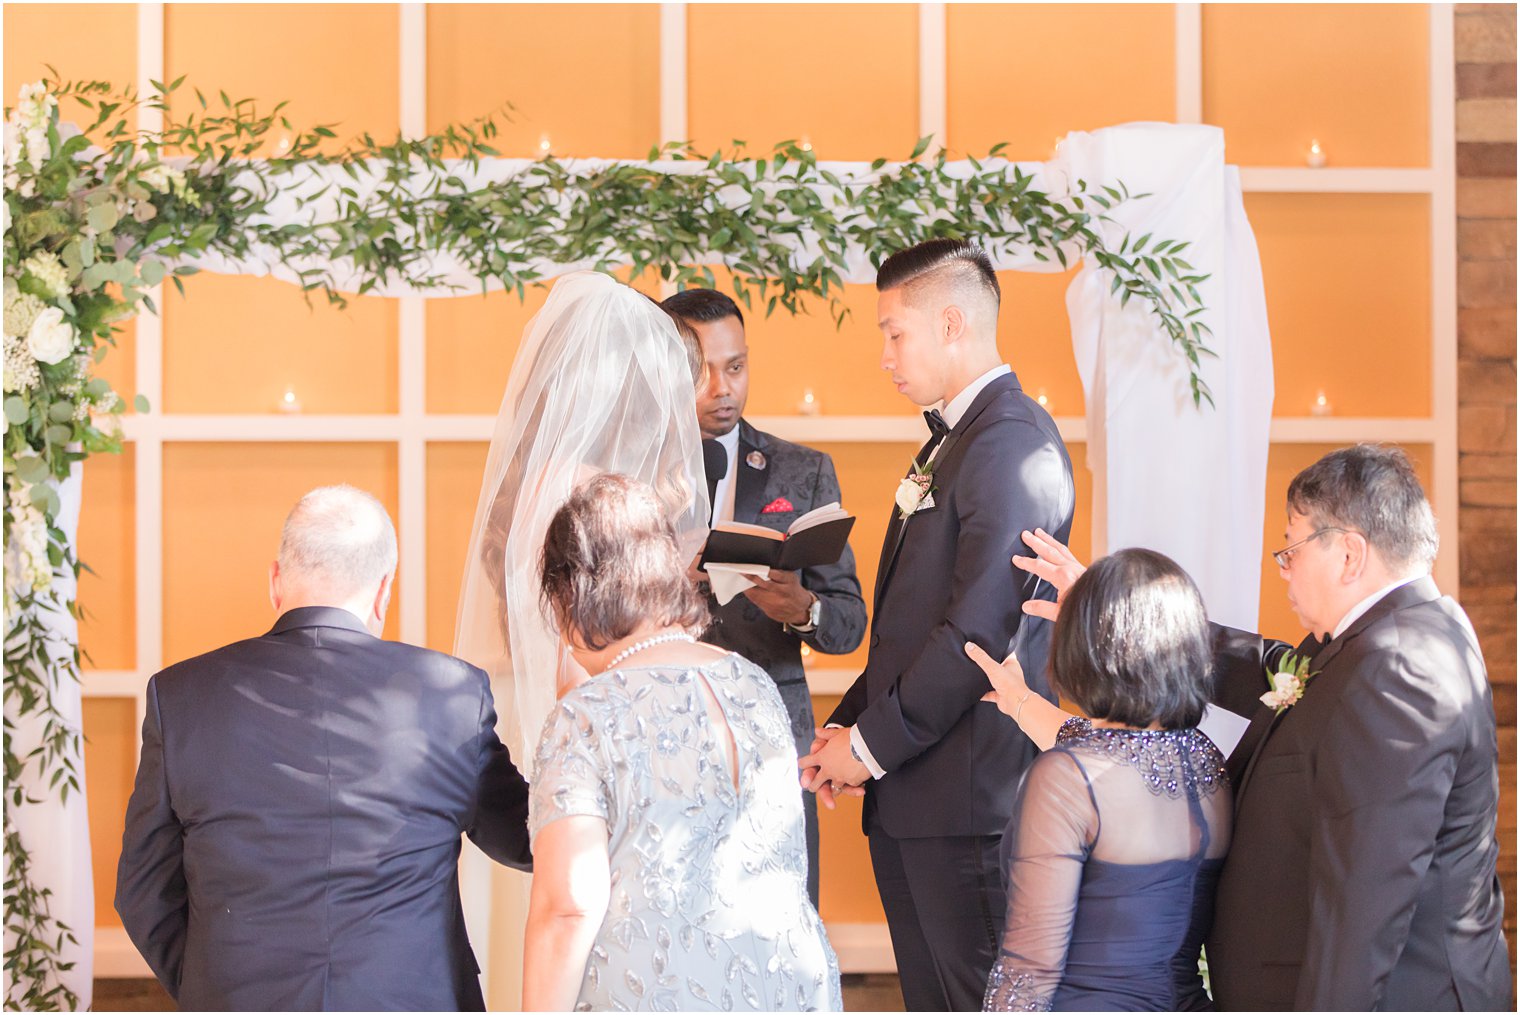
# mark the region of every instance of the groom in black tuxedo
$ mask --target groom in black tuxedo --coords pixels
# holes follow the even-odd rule
[[[880,559],[866,669],[846,694],[812,752],[803,762],[806,781],[817,791],[865,783],[863,820],[908,1010],[979,1010],[1006,913],[998,851],[1022,772],[1038,751],[984,696],[987,680],[963,650],[970,639],[995,654],[1016,651],[1035,690],[1054,699],[1042,680],[1050,626],[1020,612],[1026,600],[1055,597],[1051,586],[1009,565],[1011,555],[1026,552],[1019,532],[1039,527],[1068,538],[1074,505],[1073,470],[1054,421],[1022,388],[996,349],[999,284],[986,253],[970,243],[936,239],[891,256],[878,270],[879,324],[885,337],[881,364],[901,392],[920,406],[944,401],[944,410],[927,413],[932,433],[900,488]]]

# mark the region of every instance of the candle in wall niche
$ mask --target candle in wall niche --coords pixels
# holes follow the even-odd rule
[[[808,135],[803,134],[799,148],[804,152],[813,152],[813,145]]]
[[[800,415],[811,416],[819,415],[821,408],[814,392],[810,387],[803,391],[802,396],[797,406],[797,411]]]
[[[548,155],[551,150],[551,141],[549,135],[546,133],[541,136],[538,145],[538,150],[541,155]]]
[[[1327,157],[1318,139],[1312,139],[1306,155],[1306,164],[1311,168],[1322,168],[1326,166],[1327,162]]]
[[[302,405],[292,387],[287,389],[283,394],[278,405],[279,411],[293,414],[302,412]]]
[[[1332,407],[1324,390],[1319,390],[1310,408],[1311,415],[1316,416],[1325,416],[1330,415],[1332,411]]]
[[[1036,400],[1043,408],[1050,409],[1050,404],[1049,399],[1045,388],[1042,387],[1037,390],[1036,396]]]
[[[278,151],[282,154],[289,151],[292,144],[290,136],[288,132],[282,132],[278,138],[276,146]]]

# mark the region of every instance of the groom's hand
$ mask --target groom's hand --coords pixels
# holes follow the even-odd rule
[[[811,594],[802,586],[799,574],[793,571],[782,571],[772,569],[767,580],[756,575],[752,579],[757,584],[743,593],[773,621],[798,625],[807,624],[812,598]]]
[[[852,796],[863,797],[866,791],[862,785],[836,785],[825,780],[814,792],[820,801],[829,809],[835,809],[835,796]],[[815,728],[815,739],[809,749],[809,756],[815,755],[832,739],[842,733],[847,735],[847,731],[839,727]],[[820,772],[817,766],[804,766],[800,760],[798,766],[802,768],[801,781],[803,788],[811,790]]]
[[[865,765],[856,759],[851,749],[849,729],[839,729],[832,734],[822,746],[800,760],[799,767],[805,770],[815,770],[811,780],[804,784],[806,788],[816,793],[824,784],[831,783],[837,788],[842,785],[857,786],[864,784],[871,774]]]

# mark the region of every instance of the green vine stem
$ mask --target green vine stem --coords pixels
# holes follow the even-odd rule
[[[55,695],[79,674],[78,646],[51,644],[47,616],[75,613],[76,603],[58,592],[81,567],[58,519],[57,485],[88,455],[120,451],[123,401],[96,369],[122,324],[142,309],[158,312],[149,292],[167,280],[179,290],[201,261],[280,265],[306,289],[342,306],[346,294],[432,288],[462,272],[483,289],[493,280],[520,297],[555,265],[651,271],[680,286],[716,284],[715,265],[727,269],[734,292],[751,310],[805,312],[810,298],[825,301],[837,326],[845,321],[844,282],[852,267],[931,237],[975,238],[997,256],[1029,256],[1065,267],[1083,257],[1109,276],[1110,293],[1124,305],[1138,297],[1186,361],[1194,406],[1213,400],[1199,373],[1211,339],[1198,286],[1205,280],[1184,258],[1187,240],[1129,236],[1108,213],[1134,196],[1119,182],[1053,194],[994,147],[985,159],[954,166],[922,140],[904,163],[875,160],[864,173],[842,176],[791,141],[757,158],[735,149],[703,155],[684,143],[653,149],[647,162],[496,161],[497,117],[449,127],[434,136],[381,143],[367,133],[340,143],[332,126],[296,131],[279,106],[261,113],[254,102],[156,83],[145,98],[103,82],[49,80],[26,87],[6,113],[4,218],[5,776],[10,802],[78,791],[79,736],[54,707]],[[7,958],[7,1007],[70,1007],[78,999],[56,983],[72,934],[50,914],[50,893],[34,883],[27,853],[7,813],[5,829],[5,925],[19,943]],[[41,745],[18,757],[11,736],[21,719],[40,720]],[[144,133],[132,125],[140,104],[164,112],[163,129]],[[298,225],[276,219],[277,203],[294,201],[308,213]],[[87,114],[78,127],[60,122],[59,99],[70,100]],[[279,155],[263,156],[282,135]]]

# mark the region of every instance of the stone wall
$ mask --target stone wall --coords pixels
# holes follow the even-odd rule
[[[1458,247],[1460,570],[1462,600],[1483,646],[1498,719],[1501,763],[1500,872],[1506,897],[1506,928],[1513,970],[1516,952],[1516,798],[1516,379],[1516,9],[1510,5],[1458,4],[1455,12],[1457,213]]]

